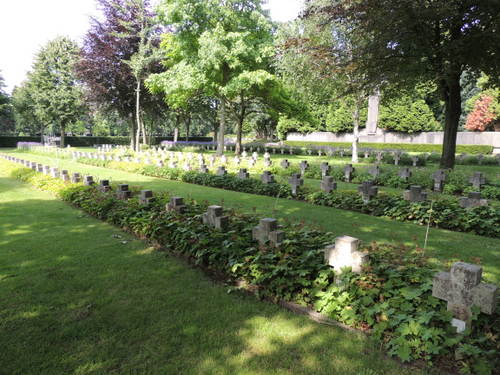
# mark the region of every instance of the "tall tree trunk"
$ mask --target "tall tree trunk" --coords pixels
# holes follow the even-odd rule
[[[446,80],[442,83],[443,98],[445,102],[445,119],[443,145],[440,166],[445,169],[453,169],[455,164],[456,142],[458,128],[461,111],[461,101],[460,72],[454,72],[448,76]]]
[[[186,120],[186,141],[189,141],[190,131],[191,119],[191,115],[188,114]]]
[[[63,148],[65,147],[65,126],[61,125],[61,130],[60,143],[60,147]]]
[[[148,144],[146,134],[146,130],[143,117],[141,115],[140,124],[141,122],[142,139],[142,143],[143,145],[147,145]]]
[[[243,124],[246,114],[246,106],[244,102],[244,96],[240,94],[240,99],[241,109],[238,120],[237,129],[237,137],[236,142],[235,153],[236,155],[240,155],[242,148],[242,130]]]
[[[135,150],[138,151],[140,150],[140,134],[141,130],[140,117],[140,87],[141,83],[139,79],[136,79],[137,82],[136,87],[136,125],[137,129],[136,133]]]
[[[352,152],[352,156],[351,160],[353,164],[358,162],[358,155],[359,133],[359,122],[360,116],[361,98],[357,97],[355,101],[355,106],[354,110],[352,114],[353,120],[353,131]]]
[[[226,119],[226,99],[223,97],[221,97],[220,102],[220,122],[218,134],[217,155],[223,155],[224,151],[224,139],[225,135]]]

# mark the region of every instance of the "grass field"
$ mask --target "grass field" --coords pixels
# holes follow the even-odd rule
[[[130,173],[80,164],[68,159],[57,159],[39,155],[16,153],[19,157],[52,165],[61,168],[93,175],[95,178],[108,179],[114,182],[125,182],[131,185],[151,189],[155,191],[167,191],[173,194],[198,200],[249,211],[256,211],[263,216],[274,217],[286,220],[302,221],[338,235],[349,235],[367,241],[381,241],[395,243],[402,243],[412,246],[423,246],[427,228],[411,223],[404,223],[391,220],[328,207],[315,206],[304,202],[247,194],[156,178]],[[426,252],[444,267],[448,267],[453,262],[459,260],[475,263],[479,258],[484,267],[484,275],[491,282],[498,283],[500,279],[500,240],[468,234],[438,229],[430,229]]]
[[[366,337],[336,328],[322,326],[249,296],[228,293],[224,286],[215,284],[197,270],[192,269],[181,261],[152,250],[148,245],[113,227],[89,217],[42,192],[7,177],[0,167],[0,348],[0,374],[7,374],[300,374],[419,374],[418,370],[405,368],[383,356]]]

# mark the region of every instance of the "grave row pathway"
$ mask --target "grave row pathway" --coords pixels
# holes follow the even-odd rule
[[[90,166],[67,159],[60,159],[27,153],[15,152],[15,156],[75,172],[92,175],[98,179],[107,179],[115,183],[121,182],[151,190],[155,192],[166,191],[174,195],[181,196],[186,199],[193,198],[199,201],[207,201],[212,204],[241,209],[247,212],[255,211],[262,216],[301,221],[318,226],[322,230],[333,232],[337,236],[348,235],[367,241],[391,242],[423,247],[427,228],[413,223],[398,222],[387,219],[334,208],[314,205],[304,202],[243,193],[152,177],[105,168]],[[484,275],[492,282],[500,282],[500,240],[464,233],[430,228],[426,252],[430,256],[446,263],[459,260],[469,262],[479,257],[484,267]]]
[[[0,168],[0,345],[0,373],[5,374],[82,374],[107,373],[190,374],[355,374],[364,369],[391,375],[417,373],[414,369],[402,368],[395,362],[384,358],[364,336],[332,327],[318,325],[305,317],[292,314],[272,304],[261,302],[250,296],[227,293],[227,288],[214,283],[197,270],[191,268],[180,260],[155,251],[142,242],[112,226],[84,215],[45,192],[37,191],[30,186],[7,177]]]

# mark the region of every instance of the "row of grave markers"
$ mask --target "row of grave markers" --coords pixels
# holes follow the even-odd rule
[[[453,316],[451,323],[459,333],[464,331],[471,323],[473,305],[479,307],[481,312],[490,315],[494,313],[497,304],[498,286],[482,282],[482,266],[461,262],[457,262],[452,265],[450,272],[439,272],[434,277],[432,295],[447,302],[447,309],[452,312]],[[334,244],[327,246],[323,249],[325,262],[334,269],[336,273],[342,272],[345,267],[349,267],[352,272],[360,273],[365,265],[370,264],[369,254],[359,250],[360,240],[349,236],[336,237]],[[281,230],[277,220],[273,218],[264,218],[252,229],[252,238],[261,245],[269,245],[273,247],[280,247],[285,239],[285,232]],[[207,212],[202,215],[202,220],[204,224],[218,230],[226,230],[230,224],[229,216],[225,215],[222,206],[211,205],[207,208]],[[52,168],[4,154],[0,154],[4,158],[13,162],[19,163],[36,171],[50,175],[55,178],[60,178],[64,181],[69,181],[67,171],[57,172],[56,168]],[[173,211],[183,214],[187,208],[182,197],[172,197],[166,206],[166,210]],[[118,199],[129,199],[132,195],[127,184],[119,184],[117,190],[116,195]],[[152,202],[154,198],[152,190],[141,190],[139,198],[140,203],[146,205]],[[108,180],[101,180],[98,189],[107,193],[112,191]],[[95,183],[92,176],[85,176],[83,183],[90,186]],[[71,179],[80,181],[78,177],[82,176],[78,173],[74,173]]]

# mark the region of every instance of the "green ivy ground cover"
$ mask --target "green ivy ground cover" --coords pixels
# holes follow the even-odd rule
[[[326,231],[330,231],[337,235],[350,235],[366,241],[376,241],[394,243],[401,243],[411,246],[417,245],[423,248],[426,231],[426,227],[409,223],[395,222],[390,220],[328,207],[315,206],[308,203],[235,192],[145,176],[137,174],[80,164],[67,159],[58,159],[26,153],[15,153],[19,157],[52,165],[60,168],[92,175],[97,178],[109,179],[115,182],[125,182],[137,187],[149,188],[154,191],[167,191],[175,195],[207,201],[213,204],[221,204],[226,207],[232,207],[248,212],[255,211],[263,217],[274,217],[288,220],[301,221],[312,224]],[[430,228],[426,252],[444,267],[457,260],[470,261],[479,258],[484,266],[485,275],[496,284],[500,281],[500,240],[462,233]]]
[[[0,162],[0,352],[0,372],[7,374],[100,374],[123,373],[174,374],[314,374],[379,375],[419,374],[419,370],[402,367],[395,362],[385,359],[364,336],[336,328],[322,326],[251,297],[238,294],[228,294],[226,286],[216,285],[200,272],[192,269],[180,261],[157,252],[144,243],[110,225],[89,217],[46,194],[6,176],[5,160]]]

